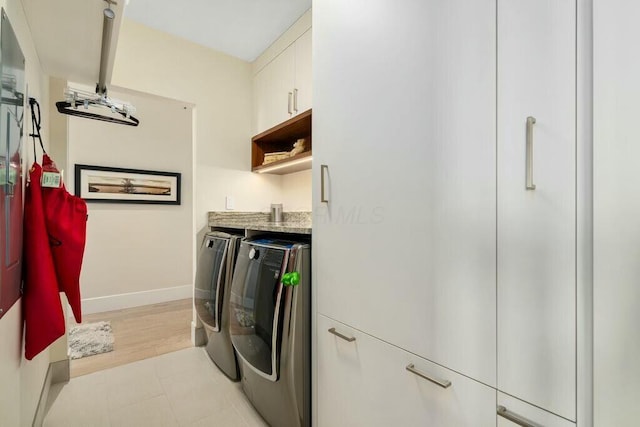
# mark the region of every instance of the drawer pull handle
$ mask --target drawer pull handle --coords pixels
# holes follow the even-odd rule
[[[431,377],[416,369],[414,364],[412,363],[406,366],[406,370],[437,385],[446,389],[452,385],[451,381],[438,379]]]
[[[497,407],[497,415],[498,415],[522,427],[543,427],[538,424],[528,420],[510,411],[505,407],[501,405]]]
[[[526,190],[535,190],[536,186],[533,182],[533,170],[534,166],[533,161],[533,126],[536,122],[536,118],[529,116],[526,120]]]
[[[352,342],[356,340],[356,338],[354,337],[349,337],[337,332],[335,328],[331,328],[327,331],[334,335],[345,340],[345,341]]]
[[[321,197],[321,203],[327,203],[330,201],[329,200],[326,196],[326,191],[325,176],[327,171],[328,173],[328,165],[321,165],[321,171],[320,169],[321,179],[321,188],[320,193],[321,191],[320,199]]]

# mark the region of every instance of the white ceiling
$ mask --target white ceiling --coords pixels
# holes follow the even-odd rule
[[[169,33],[247,61],[253,61],[304,13],[311,7],[311,0],[130,0],[125,9],[125,17],[159,30]]]
[[[252,61],[277,39],[288,28],[311,7],[311,0],[130,0],[126,7],[127,0],[118,0],[116,6],[112,6],[116,13],[107,72],[107,84],[109,84],[123,15],[138,22],[248,61]],[[101,47],[103,10],[106,6],[105,0],[21,0],[42,68],[46,74],[78,83],[93,85],[97,84]],[[63,94],[53,94],[56,98]]]

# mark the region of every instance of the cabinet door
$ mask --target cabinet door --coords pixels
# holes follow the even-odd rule
[[[575,420],[576,388],[576,202],[575,69],[576,17],[575,0],[498,0],[498,317],[498,387],[502,391],[569,419]],[[531,123],[534,191],[525,187],[527,117],[535,117],[535,124]]]
[[[318,357],[318,425],[334,427],[347,426],[385,427],[390,426],[412,426],[483,427],[496,426],[496,390],[429,362],[323,316],[318,316],[319,349]],[[418,372],[439,381],[449,381],[451,386],[444,388],[406,369],[411,363]],[[329,332],[332,327],[335,332],[356,340],[349,342]]]
[[[258,134],[274,126],[287,120],[292,116],[293,108],[292,102],[295,66],[295,47],[290,46],[254,76],[254,100],[255,134]]]
[[[496,379],[496,275],[496,217],[495,0],[404,0],[393,2],[382,0],[326,0],[314,4],[314,105],[313,128],[314,154],[314,272],[318,311],[430,360],[495,387]],[[324,174],[326,203],[321,202],[321,164],[329,165]]]
[[[310,29],[301,36],[295,43],[295,79],[296,101],[295,105],[296,109],[295,113],[300,113],[312,108],[312,30]]]

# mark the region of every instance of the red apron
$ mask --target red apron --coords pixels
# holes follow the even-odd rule
[[[85,200],[68,193],[63,185],[59,188],[42,187],[42,193],[44,213],[51,251],[55,268],[59,290],[65,293],[77,323],[81,323],[81,307],[80,286],[79,282],[86,237],[87,207]],[[43,154],[43,168],[45,172],[58,172],[54,163],[47,154]]]
[[[23,315],[25,322],[25,356],[29,361],[65,333],[65,322],[59,292],[55,269],[45,222],[41,185],[42,168],[35,162],[29,173],[29,181],[26,187],[24,214],[24,254],[23,258],[24,276]]]

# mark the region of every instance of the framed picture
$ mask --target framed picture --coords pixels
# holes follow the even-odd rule
[[[174,205],[180,205],[181,173],[143,170],[76,164],[75,169],[75,194],[88,202],[117,203],[167,204]]]

